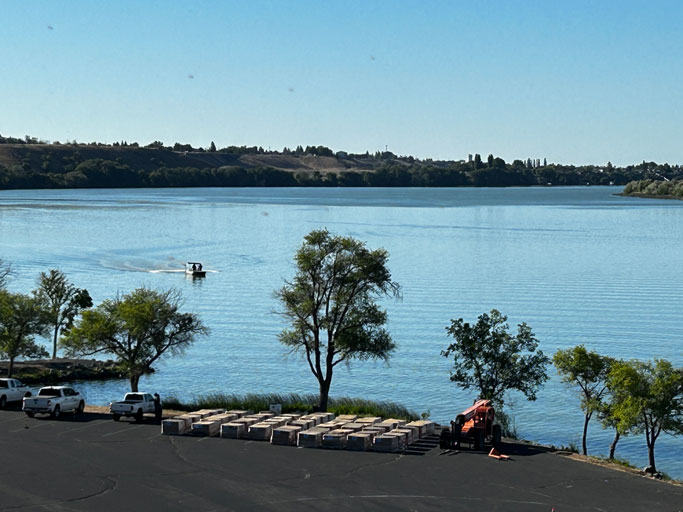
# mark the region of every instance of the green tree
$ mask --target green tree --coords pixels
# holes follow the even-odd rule
[[[17,357],[36,358],[49,356],[45,349],[34,342],[34,335],[44,335],[46,328],[40,305],[36,299],[27,295],[0,290],[0,355],[9,359],[8,377],[12,377],[14,362]]]
[[[214,142],[215,141],[211,141],[211,143],[208,151],[211,152],[216,152],[217,150],[216,146]]]
[[[60,331],[64,327],[68,329],[79,312],[92,306],[92,300],[87,290],[77,288],[69,282],[64,273],[52,268],[48,273],[41,272],[38,281],[38,288],[35,295],[42,307],[47,320],[51,326],[53,337],[53,344],[52,359],[56,359],[57,351],[57,344]]]
[[[611,414],[620,430],[638,434],[645,433],[650,470],[656,473],[655,454],[655,442],[663,431],[671,435],[683,435],[683,368],[676,368],[668,361],[661,359],[655,359],[654,363],[650,362],[632,361],[615,363],[609,373],[608,385],[613,397],[614,404]]]
[[[524,394],[528,400],[535,400],[537,391],[547,379],[546,367],[550,360],[542,351],[537,350],[538,342],[529,326],[525,323],[519,324],[517,334],[512,336],[508,331],[507,317],[494,309],[489,313],[480,315],[475,325],[465,323],[463,319],[451,320],[451,325],[445,328],[449,335],[456,340],[440,353],[445,357],[452,357],[454,365],[449,378],[466,390],[475,387],[479,393],[479,398],[492,400],[502,408],[507,391],[518,391]]]
[[[83,311],[80,320],[62,336],[62,344],[70,355],[93,355],[99,353],[106,353],[115,355],[128,373],[132,392],[137,392],[140,377],[151,369],[153,364],[164,356],[180,354],[195,340],[196,336],[207,334],[208,330],[194,313],[180,313],[181,301],[180,293],[174,290],[161,292],[145,288],[138,288],[129,294],[106,300],[94,309]]]
[[[2,290],[6,287],[9,276],[11,272],[11,265],[0,258],[0,290]]]
[[[383,249],[369,250],[364,243],[351,237],[333,236],[326,230],[314,230],[305,237],[302,245],[295,255],[297,270],[293,280],[274,293],[284,308],[282,314],[292,325],[280,333],[279,340],[294,351],[303,351],[311,371],[318,380],[320,393],[320,410],[326,410],[334,368],[342,362],[348,364],[352,360],[387,359],[396,347],[392,338],[383,327],[388,317],[375,301],[382,296],[400,297],[400,286],[392,280],[387,266],[388,252]]]
[[[587,455],[587,448],[586,441],[588,424],[592,416],[600,407],[603,396],[607,390],[607,376],[612,362],[611,358],[603,356],[593,351],[589,351],[582,345],[558,351],[553,355],[553,362],[564,382],[579,388],[581,395],[581,407],[584,412],[584,421],[582,441],[583,454]]]

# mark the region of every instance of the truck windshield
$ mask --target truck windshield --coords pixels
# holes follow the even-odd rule
[[[142,394],[130,393],[125,395],[125,400],[128,401],[143,401],[143,398]]]
[[[38,396],[53,397],[57,397],[61,396],[59,391],[58,389],[48,388],[44,388],[39,391]]]

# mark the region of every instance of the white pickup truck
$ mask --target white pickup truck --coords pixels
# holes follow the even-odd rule
[[[118,421],[122,416],[129,417],[135,417],[136,421],[141,422],[145,413],[155,413],[155,415],[160,416],[160,410],[156,410],[154,396],[148,393],[132,392],[125,395],[123,401],[114,402],[110,403],[110,408],[114,421]]]
[[[31,391],[29,387],[24,385],[18,379],[8,378],[0,378],[0,409],[3,409],[8,402],[20,401],[25,397],[31,397]]]
[[[35,414],[40,413],[50,414],[51,418],[58,418],[62,413],[71,411],[78,414],[83,412],[85,405],[85,401],[81,394],[70,387],[64,386],[51,386],[41,388],[36,397],[27,397],[23,399],[23,409],[29,417],[33,417]]]

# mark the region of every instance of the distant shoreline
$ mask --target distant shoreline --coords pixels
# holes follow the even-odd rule
[[[679,200],[683,200],[683,197],[679,197],[670,195],[644,194],[636,193],[622,193],[614,194],[616,195],[626,197],[631,197],[651,199],[660,199]]]

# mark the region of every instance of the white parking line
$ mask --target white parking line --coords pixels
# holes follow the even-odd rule
[[[39,428],[39,427],[44,426],[54,426],[54,423],[49,421],[42,421],[42,422],[38,424],[32,423],[30,426],[28,425],[22,428],[10,431],[12,433]]]
[[[138,425],[131,427],[129,427],[129,428],[105,434],[101,437],[106,437],[118,434],[124,432],[129,431],[134,429],[138,429],[139,427]]]
[[[71,429],[63,431],[57,434],[58,435],[62,435],[62,434],[84,430],[91,427],[96,426],[99,424],[97,421],[92,421],[86,425],[81,427]]]

